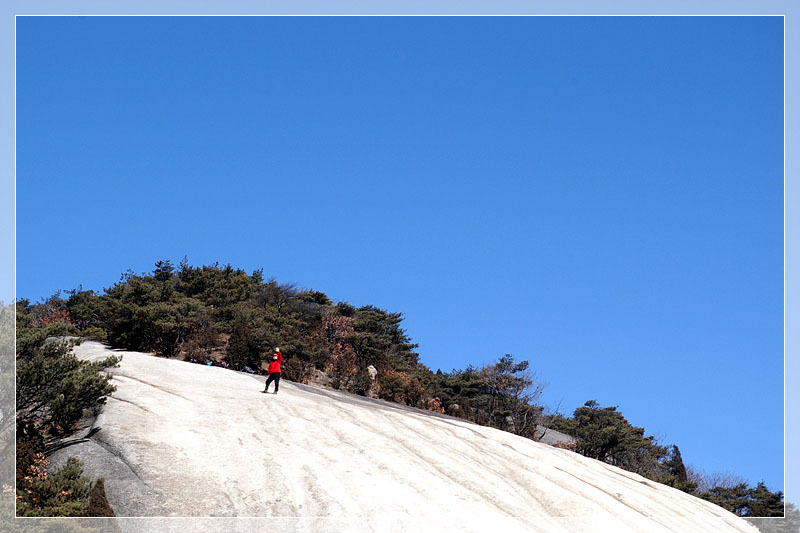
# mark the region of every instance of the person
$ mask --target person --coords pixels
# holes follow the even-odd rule
[[[282,354],[279,347],[275,347],[274,352],[271,357],[268,369],[268,377],[265,384],[265,388],[263,392],[267,394],[269,385],[274,381],[275,385],[274,394],[278,393],[279,384],[281,373]]]

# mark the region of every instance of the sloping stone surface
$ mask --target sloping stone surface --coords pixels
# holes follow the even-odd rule
[[[102,428],[89,442],[63,449],[58,460],[74,454],[86,462],[87,475],[106,478],[107,497],[119,517],[248,517],[232,519],[157,519],[120,521],[125,531],[185,531],[197,528],[207,531],[414,531],[632,531],[753,532],[757,530],[743,520],[714,505],[642,477],[568,451],[447,416],[320,388],[282,381],[279,395],[263,394],[263,378],[144,354],[111,350],[99,342],[88,341],[75,348],[77,356],[95,361],[112,353],[124,356],[120,367],[112,371],[117,389],[93,424]]]

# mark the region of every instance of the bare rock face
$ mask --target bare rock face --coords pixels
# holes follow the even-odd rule
[[[379,385],[376,379],[378,372],[376,368],[372,365],[368,365],[367,370],[370,381],[370,385],[369,389],[365,395],[371,398],[377,398],[379,390]]]
[[[62,450],[60,460],[75,454],[86,463],[86,475],[105,478],[106,496],[118,517],[187,517],[119,520],[124,531],[406,531],[629,531],[756,532],[754,527],[720,507],[642,477],[574,453],[455,418],[321,388],[282,381],[279,394],[264,394],[261,377],[132,352],[113,351],[91,340],[75,348],[77,356],[95,361],[112,353],[124,356],[120,368],[112,370],[117,389],[93,424],[102,428],[89,442]],[[240,517],[226,520],[197,517]]]

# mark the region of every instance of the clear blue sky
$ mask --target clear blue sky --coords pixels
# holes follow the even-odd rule
[[[685,462],[707,471],[727,471],[783,489],[783,18],[547,18],[18,18],[17,23],[17,296],[37,300],[59,289],[109,287],[125,270],[148,271],[157,259],[188,260],[196,265],[218,261],[327,293],[332,299],[400,311],[426,365],[444,370],[488,363],[507,352],[529,361],[548,387],[542,401],[568,414],[589,399],[615,406],[634,424],[681,448]]]

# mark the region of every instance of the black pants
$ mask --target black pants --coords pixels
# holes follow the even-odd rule
[[[274,381],[275,385],[275,393],[279,392],[278,391],[281,374],[280,372],[276,372],[269,374],[269,375],[265,385],[265,391],[267,390],[270,384]]]

